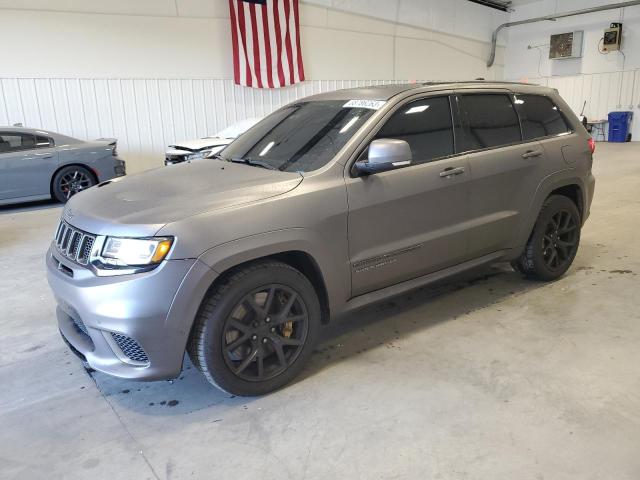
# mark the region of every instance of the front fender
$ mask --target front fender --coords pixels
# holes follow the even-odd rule
[[[350,296],[351,284],[349,262],[346,252],[341,252],[338,247],[319,242],[320,236],[309,229],[301,228],[289,228],[249,236],[219,245],[208,250],[199,257],[200,261],[219,274],[237,265],[261,258],[292,251],[298,251],[306,254],[314,260],[319,269],[325,284],[331,312],[337,312],[342,309]]]

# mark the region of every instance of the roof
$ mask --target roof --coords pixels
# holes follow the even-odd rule
[[[399,94],[418,89],[422,91],[469,88],[502,88],[509,87],[513,89],[529,91],[535,89],[545,89],[547,88],[531,84],[515,82],[475,80],[473,81],[449,81],[427,82],[404,84],[390,84],[351,88],[318,94],[308,97],[305,99],[320,100],[348,100],[352,99],[381,100],[385,101]]]

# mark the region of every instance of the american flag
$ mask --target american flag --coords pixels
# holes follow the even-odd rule
[[[229,0],[230,15],[233,49],[234,80],[236,84],[258,88],[276,88],[304,81],[304,70],[300,42],[298,0]]]

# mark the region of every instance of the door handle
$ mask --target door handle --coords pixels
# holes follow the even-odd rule
[[[444,178],[448,178],[453,176],[462,174],[466,171],[464,167],[448,167],[439,174],[440,177]]]
[[[527,159],[541,156],[543,152],[540,150],[530,150],[521,155],[523,159]]]

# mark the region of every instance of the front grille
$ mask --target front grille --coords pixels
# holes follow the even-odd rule
[[[148,364],[149,360],[147,355],[140,345],[133,339],[124,335],[116,333],[111,333],[113,338],[124,355],[130,359],[136,362]]]
[[[73,227],[63,220],[61,220],[55,235],[55,241],[58,251],[65,257],[81,265],[87,265],[89,261],[91,252],[96,238],[94,235],[90,234]]]

